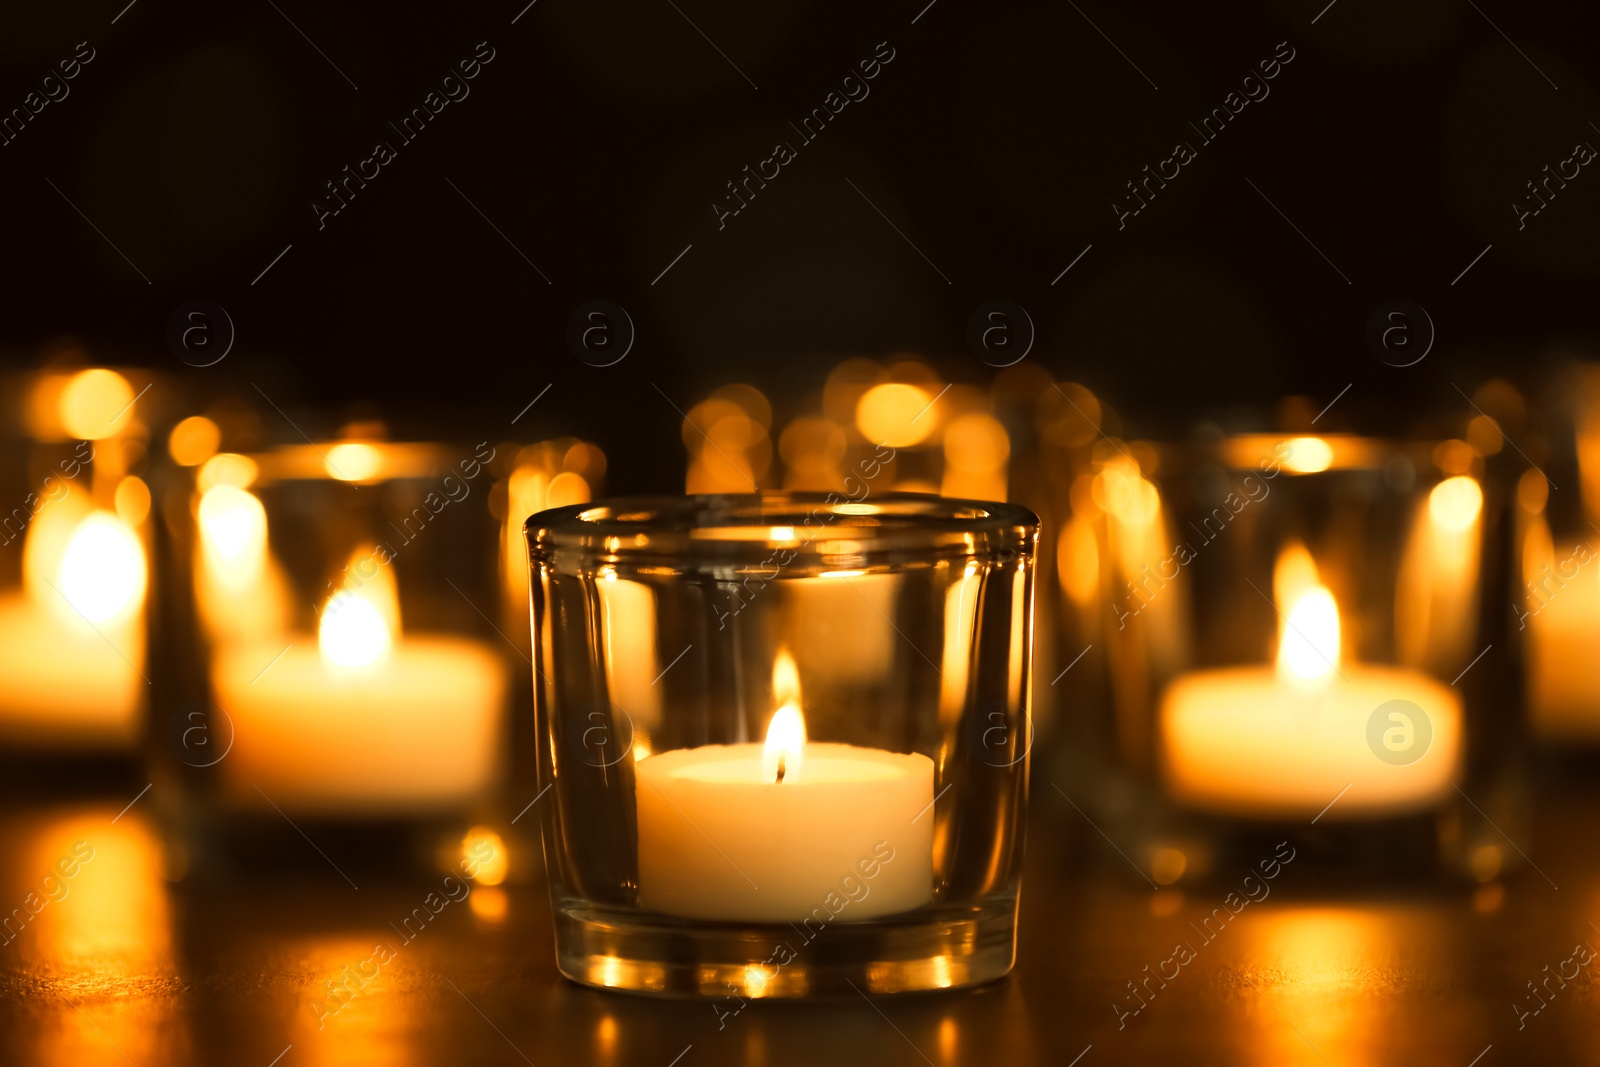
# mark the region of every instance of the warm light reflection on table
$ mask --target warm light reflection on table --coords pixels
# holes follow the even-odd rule
[[[172,1050],[187,1044],[186,1005],[172,996],[181,986],[172,946],[171,910],[161,873],[159,845],[149,826],[133,813],[112,822],[118,809],[96,807],[55,814],[28,825],[7,857],[6,908],[42,906],[19,930],[15,910],[8,910],[6,932],[15,939],[0,948],[33,977],[33,990],[55,1014],[54,1024],[35,1028],[32,1055],[40,1062],[66,1064],[156,1063],[167,1060]],[[72,877],[62,877],[57,863],[67,856]]]
[[[1524,981],[1567,955],[1600,913],[1600,878],[1591,849],[1534,851],[1561,891],[1535,877],[1493,886],[1495,907],[1466,892],[1419,890],[1340,903],[1325,899],[1309,841],[1263,901],[1252,903],[1207,944],[1189,927],[1222,902],[1223,889],[1166,890],[1159,908],[1129,870],[1094,874],[1065,853],[1055,825],[1034,823],[1018,970],[1010,979],[975,991],[919,997],[773,1004],[756,998],[723,1029],[705,1001],[658,1002],[580,989],[555,973],[544,886],[474,886],[467,901],[448,906],[409,943],[390,927],[438,884],[346,886],[338,877],[172,890],[161,879],[160,851],[148,821],[158,798],[148,795],[113,823],[124,802],[0,816],[0,904],[18,907],[48,869],[80,839],[95,847],[62,899],[46,905],[0,954],[0,1063],[115,1065],[267,1064],[292,1045],[278,1065],[485,1063],[667,1064],[692,1045],[678,1067],[735,1062],[777,1065],[831,1063],[1066,1064],[1093,1045],[1081,1063],[1317,1064],[1470,1063],[1491,1041],[1505,1062],[1592,1062],[1593,986],[1574,982],[1520,1034],[1509,1005]],[[1121,1032],[1109,1002],[1182,939],[1195,942],[1198,956]],[[396,952],[336,1013],[321,1018],[313,1008],[382,941]],[[1600,815],[1600,800],[1548,813],[1534,840],[1568,841]]]
[[[1373,994],[1390,987],[1400,966],[1401,946],[1417,937],[1415,926],[1407,930],[1404,912],[1394,909],[1371,910],[1352,907],[1288,907],[1264,911],[1239,926],[1240,942],[1236,946],[1241,977],[1247,988],[1243,1005],[1256,1039],[1248,1044],[1252,1063],[1267,1065],[1325,1063],[1324,1056],[1336,1063],[1363,1063],[1384,1052],[1389,1027],[1408,1024],[1405,1019],[1373,1011]]]

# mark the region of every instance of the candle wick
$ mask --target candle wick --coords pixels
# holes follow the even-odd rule
[[[776,783],[781,784],[785,778],[786,772],[786,762],[784,753],[780,753],[778,758],[776,774]]]

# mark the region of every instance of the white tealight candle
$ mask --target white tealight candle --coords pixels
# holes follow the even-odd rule
[[[1526,629],[1527,670],[1526,675],[1527,704],[1533,732],[1542,739],[1586,743],[1600,741],[1600,671],[1593,670],[1591,657],[1600,640],[1600,567],[1589,567],[1597,555],[1585,541],[1567,550],[1558,564],[1550,547],[1548,529],[1541,524],[1538,529],[1543,541],[1540,566],[1526,566],[1532,576],[1526,579],[1526,608],[1519,617],[1519,629]]]
[[[357,593],[325,607],[318,647],[250,645],[220,651],[213,664],[213,697],[233,728],[233,748],[218,767],[235,799],[251,806],[324,816],[412,815],[460,806],[481,795],[494,782],[506,689],[506,673],[502,661],[480,641],[444,636],[398,636],[398,610],[392,578],[384,570]]]
[[[1280,602],[1289,604],[1276,667],[1240,667],[1183,674],[1168,688],[1161,706],[1162,774],[1171,796],[1191,808],[1238,816],[1265,818],[1313,818],[1325,812],[1329,821],[1395,814],[1430,808],[1449,793],[1461,763],[1464,740],[1462,700],[1447,686],[1416,670],[1339,663],[1339,620],[1332,594],[1316,584],[1315,568],[1302,550],[1286,552],[1276,583]],[[1385,759],[1375,750],[1370,724],[1377,709],[1396,700],[1408,702],[1382,721],[1376,743],[1394,754]],[[1412,760],[1407,750],[1424,744],[1427,748]]]
[[[764,744],[711,745],[656,754],[636,763],[640,907],[667,914],[707,920],[775,922],[858,920],[904,912],[931,902],[934,766],[929,757],[835,743],[807,742],[795,687],[774,716]]]
[[[24,593],[0,597],[0,742],[25,746],[106,750],[131,750],[138,739],[146,682],[140,665],[144,662],[143,610],[148,569],[139,536],[111,512],[89,512],[80,518],[65,501],[37,519],[24,550]]]

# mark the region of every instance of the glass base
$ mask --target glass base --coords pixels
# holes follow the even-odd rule
[[[557,903],[555,932],[558,968],[565,977],[584,985],[658,996],[725,998],[730,1014],[746,1000],[758,998],[838,997],[962,988],[995,980],[1009,973],[1015,959],[1015,897],[988,902],[979,908],[933,909],[901,917],[828,925],[707,923],[577,902]]]
[[[1167,817],[1149,828],[1135,854],[1148,876],[1161,885],[1188,886],[1234,881],[1243,873],[1253,873],[1260,864],[1292,855],[1297,879],[1330,890],[1369,886],[1377,878],[1390,885],[1436,883],[1475,884],[1492,880],[1521,867],[1520,855],[1482,809],[1456,800],[1431,810],[1348,821],[1243,820],[1186,811],[1167,811]],[[1507,810],[1497,822],[1515,831],[1522,824]]]
[[[465,817],[354,819],[300,817],[291,822],[280,814],[230,811],[196,814],[167,810],[164,825],[173,868],[183,879],[228,881],[305,877],[308,873],[337,882],[340,878],[354,886],[368,880],[387,882],[457,873],[458,861],[464,860],[463,841],[469,822]]]

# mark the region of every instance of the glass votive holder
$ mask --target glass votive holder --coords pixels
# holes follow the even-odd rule
[[[73,363],[6,377],[0,384],[6,430],[0,434],[0,672],[0,789],[33,797],[50,792],[106,791],[134,796],[154,674],[147,637],[151,612],[151,492],[145,479],[147,442],[162,402],[146,394],[153,378],[146,372]]]
[[[1456,873],[1488,882],[1517,857],[1501,830],[1519,830],[1521,810],[1503,758],[1520,737],[1508,657],[1489,654],[1503,618],[1487,606],[1504,559],[1504,497],[1481,478],[1482,459],[1465,440],[1401,444],[1350,435],[1300,436],[1254,434],[1219,437],[1174,448],[1136,442],[1105,455],[1092,490],[1106,528],[1112,716],[1107,733],[1121,779],[1102,788],[1133,859],[1154,885],[1251,868],[1289,838],[1326,879]]]
[[[1031,596],[1037,519],[1016,505],[860,491],[859,498],[798,494],[612,500],[548,511],[527,520],[533,594],[541,817],[560,971],[580,983],[667,995],[793,997],[951,988],[998,978],[1012,967],[1026,795]]]
[[[1529,442],[1529,468],[1522,473],[1516,489],[1516,551],[1512,566],[1517,580],[1511,604],[1524,663],[1524,690],[1530,736],[1544,753],[1570,755],[1581,765],[1600,752],[1600,677],[1590,657],[1600,644],[1600,498],[1600,364],[1571,362],[1555,368],[1538,408],[1535,440]]]
[[[486,865],[504,875],[503,808],[512,648],[496,631],[495,525],[487,505],[495,446],[392,442],[371,436],[286,446],[250,454],[218,452],[193,467],[193,482],[171,532],[192,607],[193,679],[204,680],[168,716],[158,773],[177,781],[166,809],[182,853],[173,867],[203,874],[328,865],[347,877],[352,869],[403,870]]]

